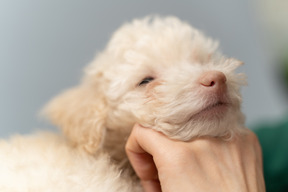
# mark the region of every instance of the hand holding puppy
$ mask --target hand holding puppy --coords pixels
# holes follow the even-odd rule
[[[247,130],[247,133],[235,137],[231,140],[227,141],[220,139],[209,137],[200,138],[188,142],[184,142],[171,140],[162,134],[152,130],[144,128],[136,123],[126,145],[126,152],[133,167],[140,179],[143,187],[146,192],[155,192],[159,191],[168,192],[180,191],[184,192],[189,191],[205,192],[209,191],[234,192],[240,191],[242,192],[246,191],[261,192],[265,191],[265,186],[263,176],[261,150],[259,143],[256,136],[251,131]]]

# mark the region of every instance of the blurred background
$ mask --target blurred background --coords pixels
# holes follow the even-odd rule
[[[225,55],[237,58],[246,64],[238,70],[247,74],[249,85],[242,90],[244,99],[243,110],[247,117],[247,126],[251,127],[259,122],[270,121],[284,117],[288,109],[288,28],[288,1],[284,0],[220,0],[216,1],[200,0],[179,0],[175,1],[165,0],[146,0],[140,1],[130,0],[114,1],[110,0],[102,1],[54,0],[45,1],[27,0],[0,0],[0,134],[1,138],[16,133],[28,133],[38,129],[56,129],[39,118],[37,114],[47,101],[64,90],[78,83],[82,75],[82,70],[94,57],[96,52],[102,50],[112,34],[120,25],[133,19],[151,14],[168,15],[174,15],[200,29],[210,36],[220,41],[221,49]]]

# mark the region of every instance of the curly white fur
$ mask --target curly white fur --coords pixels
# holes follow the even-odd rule
[[[23,174],[37,175],[48,181],[43,185],[47,189],[53,185],[63,187],[68,190],[73,189],[83,191],[85,184],[97,191],[136,191],[134,181],[128,177],[119,177],[120,171],[124,171],[123,175],[130,174],[123,170],[130,170],[124,150],[124,145],[133,125],[137,122],[145,126],[161,132],[172,138],[185,141],[200,136],[226,136],[239,132],[244,125],[244,117],[240,110],[241,98],[239,91],[241,85],[245,84],[245,77],[241,74],[237,74],[233,71],[242,63],[238,60],[224,57],[217,49],[218,43],[204,36],[202,32],[173,17],[162,18],[158,17],[148,17],[122,26],[113,36],[106,49],[96,57],[94,61],[86,68],[82,83],[77,87],[65,92],[51,101],[44,110],[45,114],[57,125],[62,129],[70,144],[54,136],[42,137],[34,136],[33,139],[18,138],[24,148],[17,148],[12,155],[8,152],[16,145],[17,139],[6,145],[8,157],[3,158],[18,160],[26,151],[29,146],[36,145],[36,151],[27,153],[34,163],[30,165],[24,163]],[[225,92],[218,94],[210,93],[198,83],[204,73],[216,71],[226,76]],[[206,107],[216,105],[219,100],[224,101],[228,111],[208,116],[198,114]],[[56,144],[47,151],[41,149],[51,142]],[[22,188],[42,189],[33,187],[32,181]],[[148,77],[151,81],[143,85],[139,82]],[[63,165],[75,158],[80,162]],[[63,184],[66,176],[74,181]],[[15,175],[18,171],[11,174],[17,178],[25,179],[24,177]],[[99,188],[99,181],[104,182],[103,188]],[[109,160],[102,154],[106,154],[112,159]],[[42,159],[41,155],[47,155],[47,158]],[[57,169],[57,174],[53,173],[53,169]],[[54,180],[46,177],[59,178]],[[0,189],[6,185],[0,184]],[[115,167],[108,166],[115,163]],[[63,160],[58,162],[55,158]],[[46,143],[43,147],[40,143]],[[89,153],[83,153],[83,149]],[[0,149],[4,148],[2,143]],[[75,150],[71,145],[76,146]],[[17,163],[12,164],[17,167]],[[37,183],[42,186],[42,182]]]
[[[137,187],[126,173],[122,174],[115,165],[112,164],[108,155],[103,154],[96,158],[80,150],[73,147],[61,136],[50,133],[39,133],[28,136],[15,136],[8,142],[0,141],[0,191],[3,192],[87,192],[102,191],[106,192],[128,191],[132,192],[142,190],[138,185]]]

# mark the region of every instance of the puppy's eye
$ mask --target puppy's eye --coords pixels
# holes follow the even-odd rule
[[[155,79],[152,77],[147,77],[143,79],[138,85],[139,86],[141,86],[149,83]]]

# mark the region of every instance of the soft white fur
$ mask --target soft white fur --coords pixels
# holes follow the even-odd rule
[[[239,89],[245,82],[244,76],[233,71],[242,63],[232,58],[225,58],[217,49],[218,43],[204,36],[203,33],[174,17],[161,18],[157,17],[146,17],[123,26],[115,33],[104,51],[98,54],[94,61],[86,68],[84,77],[80,85],[65,92],[51,101],[43,111],[46,116],[63,130],[64,137],[51,134],[38,134],[26,137],[20,136],[15,137],[10,141],[2,141],[0,145],[0,191],[129,191],[136,191],[141,190],[131,170],[124,151],[124,145],[133,125],[137,122],[145,126],[161,132],[174,139],[186,141],[198,136],[232,136],[242,129],[244,121],[244,117],[240,110],[241,100]],[[222,96],[229,105],[228,113],[210,118],[193,118],[193,116],[206,106],[217,102],[218,97],[209,94],[198,84],[202,74],[210,71],[219,71],[226,75],[227,91]],[[146,85],[138,85],[146,77],[154,77],[153,81]]]
[[[70,146],[66,139],[61,136],[51,133],[39,133],[28,136],[15,136],[8,142],[0,141],[0,191],[3,192],[89,192],[102,191],[106,192],[128,191],[132,192],[136,191],[140,191],[140,187],[135,185],[126,173],[121,174],[117,167],[111,163],[108,155],[103,154],[96,158],[76,148]]]

